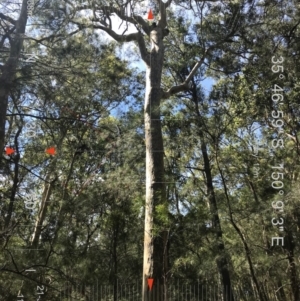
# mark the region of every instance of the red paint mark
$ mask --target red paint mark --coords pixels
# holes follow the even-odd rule
[[[46,148],[46,153],[51,155],[55,155],[56,153],[56,148],[55,147],[51,147],[47,149]]]
[[[150,9],[148,13],[148,15],[147,19],[149,20],[153,20],[154,18],[152,10]]]
[[[6,151],[5,149],[7,155],[10,155],[14,153],[16,151],[12,148],[8,147],[6,147]]]
[[[154,278],[153,280],[153,278],[149,278],[148,281],[148,285],[151,292],[153,285]]]

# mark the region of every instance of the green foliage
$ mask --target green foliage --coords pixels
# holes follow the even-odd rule
[[[168,203],[155,206],[155,234],[159,234],[162,228],[168,232],[169,275],[172,281],[211,283],[220,283],[220,274],[216,262],[225,258],[234,288],[243,292],[257,284],[267,284],[269,300],[276,300],[273,290],[279,290],[281,286],[288,299],[293,301],[293,281],[299,280],[299,238],[300,216],[298,200],[299,150],[299,31],[298,27],[299,9],[290,1],[277,1],[271,4],[252,1],[218,2],[214,4],[202,1],[201,19],[191,20],[181,9],[180,14],[171,8],[168,12],[168,27],[170,34],[165,37],[165,58],[162,77],[164,90],[183,82],[209,46],[218,44],[226,34],[231,33],[230,37],[206,55],[205,62],[193,77],[189,89],[164,100],[161,107],[164,144],[166,195]],[[55,1],[53,13],[42,9],[52,6],[47,1],[37,5],[37,20],[49,26],[52,35],[41,42],[30,38],[24,45],[24,51],[40,55],[34,63],[20,62],[10,94],[7,118],[7,145],[12,145],[20,155],[2,156],[0,198],[1,256],[0,296],[7,300],[15,299],[20,289],[27,298],[35,297],[36,285],[47,285],[47,300],[57,300],[65,282],[93,284],[96,278],[104,285],[114,285],[119,281],[133,281],[142,276],[145,178],[145,149],[142,105],[145,81],[139,70],[129,67],[130,57],[123,61],[116,55],[117,43],[102,40],[95,29],[89,28],[70,35],[70,28],[78,21],[73,10],[69,13]],[[37,244],[43,251],[38,254],[28,250],[32,245],[32,236],[49,184],[54,181]],[[283,162],[283,195],[271,186],[273,167]],[[284,103],[278,106],[271,100],[274,83],[284,88]],[[283,111],[284,133],[279,133],[273,125],[272,112]],[[35,192],[40,205],[33,211],[24,206],[25,196]],[[272,56],[284,58],[283,79],[272,68]],[[202,82],[206,75],[216,80],[208,94]],[[285,236],[285,246],[271,246],[272,237]],[[284,147],[271,150],[271,140],[283,138]],[[272,219],[284,217],[284,231],[272,225]],[[272,202],[285,201],[284,214],[272,207]],[[211,173],[216,209],[213,208],[208,178]],[[57,156],[45,155],[45,148],[56,145]],[[77,289],[67,296],[83,298],[84,294]],[[34,265],[38,272],[29,276],[24,271]],[[221,238],[214,220],[216,213],[220,220]],[[204,147],[209,160],[209,167],[205,166]],[[174,1],[178,5],[186,5],[187,1]],[[223,252],[219,246],[223,242],[226,248]],[[256,154],[253,148],[262,145]],[[199,8],[200,1],[195,1],[195,6]],[[115,114],[117,108],[124,113]]]

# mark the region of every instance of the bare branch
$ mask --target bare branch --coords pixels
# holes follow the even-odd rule
[[[137,24],[141,26],[145,33],[149,36],[150,34],[150,27],[148,24],[141,16],[137,15],[133,15],[132,17],[125,15],[125,11],[124,3],[123,6],[119,5],[119,8],[111,6],[101,6],[97,7],[89,5],[82,5],[75,8],[76,11],[85,10],[89,9],[93,10],[93,17],[94,15],[93,21],[99,21],[99,20],[96,16],[96,11],[100,11],[107,16],[108,18],[110,13],[111,14],[115,13],[121,20],[126,21],[132,24],[137,25]],[[125,5],[126,5],[131,2],[127,2]],[[124,10],[120,8],[124,7]]]
[[[100,8],[104,11],[106,11],[110,13],[115,13],[119,18],[132,24],[137,24],[141,25],[143,29],[148,36],[150,35],[150,27],[148,24],[141,16],[135,15],[132,17],[127,16],[120,11],[121,10],[113,7],[104,6],[106,7]]]
[[[203,56],[200,61],[197,62],[186,79],[182,84],[175,86],[171,87],[168,91],[163,91],[163,93],[162,98],[164,99],[168,98],[172,95],[176,94],[176,93],[188,90],[189,86],[190,85],[188,85],[190,81],[196,73],[197,71],[203,63],[209,51],[210,51],[216,46],[214,46],[205,51],[205,52]]]
[[[125,8],[124,10],[111,6],[92,7],[92,8],[83,6],[85,7],[78,7],[77,10],[86,9],[93,9],[93,14],[94,16],[93,21],[98,21],[102,22],[96,17],[96,11],[101,11],[108,18],[110,14],[116,13],[115,14],[122,20],[128,22],[134,25],[140,25],[145,32],[149,37],[150,33],[150,27],[148,24],[141,16],[137,15],[133,15],[132,17],[125,15]]]
[[[148,65],[150,65],[150,60],[148,52],[146,48],[145,42],[143,36],[141,32],[132,33],[127,35],[120,35],[115,32],[111,29],[104,26],[91,24],[87,25],[88,24],[82,24],[74,21],[70,21],[73,23],[77,25],[82,28],[87,28],[100,29],[104,31],[110,35],[115,40],[120,43],[126,42],[135,41],[138,43],[141,56],[144,62]],[[103,21],[104,25],[106,24]]]
[[[184,91],[188,90],[189,87],[188,84],[184,83],[181,84],[176,86],[171,87],[168,91],[163,91],[162,89],[162,99],[166,99],[170,97],[170,96],[178,93]]]
[[[9,22],[14,25],[16,25],[16,23],[17,21],[13,19],[12,18],[7,16],[2,13],[0,13],[0,18]]]
[[[70,21],[74,24],[78,25],[80,29],[87,28],[100,29],[106,32],[107,33],[114,39],[118,42],[122,43],[123,42],[137,41],[138,39],[138,33],[134,33],[126,35],[120,35],[116,33],[111,29],[107,27],[101,25],[89,24],[85,24],[74,21]],[[103,25],[107,25],[104,21],[103,24]]]

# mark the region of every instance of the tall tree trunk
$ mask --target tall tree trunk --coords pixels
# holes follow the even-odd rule
[[[146,191],[145,214],[144,245],[143,280],[143,301],[147,301],[152,299],[149,295],[159,290],[158,297],[154,300],[158,301],[167,300],[166,291],[157,288],[156,283],[165,288],[166,282],[166,271],[164,267],[167,261],[167,236],[160,226],[161,222],[157,219],[157,205],[167,206],[166,202],[164,176],[164,157],[163,144],[160,115],[160,104],[162,95],[161,86],[161,78],[164,54],[162,28],[158,27],[152,27],[150,34],[151,45],[150,60],[150,65],[147,66],[146,77],[146,90],[144,112],[146,152]],[[148,278],[154,278],[153,291],[148,293]]]
[[[243,244],[246,256],[247,261],[249,266],[251,277],[258,293],[259,297],[259,301],[267,301],[268,299],[263,288],[259,286],[259,284],[258,280],[255,275],[252,261],[251,256],[250,257],[251,252],[246,241],[246,239],[244,235],[241,231],[237,225],[234,221],[232,215],[231,209],[229,209],[230,211],[230,220],[233,226],[237,232],[241,239]]]
[[[163,290],[156,290],[161,292],[155,299],[156,301],[167,300],[166,288],[168,268],[168,233],[164,221],[159,218],[158,214],[158,209],[166,215],[168,211],[168,205],[166,201],[164,177],[164,162],[163,143],[160,116],[160,103],[162,98],[166,99],[179,92],[187,90],[189,82],[203,63],[207,54],[217,46],[218,44],[212,46],[204,51],[204,55],[195,65],[190,73],[182,84],[171,87],[168,91],[164,91],[161,87],[161,80],[164,55],[164,51],[163,38],[169,34],[167,27],[167,16],[166,9],[171,5],[172,0],[165,1],[156,1],[159,4],[158,23],[153,23],[150,27],[142,17],[135,15],[130,22],[135,21],[139,25],[138,32],[125,35],[120,35],[113,31],[110,25],[105,26],[105,22],[101,22],[101,25],[93,28],[99,28],[109,34],[112,38],[121,43],[135,41],[139,46],[141,57],[146,65],[146,89],[144,111],[145,139],[146,145],[146,189],[145,212],[144,247],[144,251],[142,296],[142,301],[148,301],[148,278],[154,278],[153,290],[156,284],[161,283]],[[124,16],[120,9],[116,9],[111,6],[104,6],[101,10],[106,15],[116,13],[123,21],[128,21],[127,16]],[[144,33],[150,38],[151,46],[150,52],[147,50],[144,38]],[[57,223],[56,234],[61,226],[61,222]],[[80,25],[84,28],[91,27],[81,23]]]
[[[259,282],[255,274],[254,269],[254,268],[251,257],[251,251],[247,243],[246,238],[238,226],[234,221],[230,203],[227,186],[225,182],[225,179],[222,171],[217,160],[217,164],[222,180],[227,201],[230,219],[230,221],[239,236],[242,241],[244,248],[247,262],[249,267],[253,289],[253,290],[256,288],[257,293],[259,297],[259,301],[266,301],[269,299],[268,298],[264,290],[259,284]],[[253,186],[251,186],[254,197],[256,202],[259,203],[258,199]],[[263,219],[261,219],[261,222],[264,226],[263,222]]]
[[[199,134],[201,141],[201,148],[204,164],[204,172],[206,176],[206,183],[208,199],[210,210],[212,217],[212,227],[214,231],[215,235],[215,242],[217,245],[217,254],[218,256],[216,262],[218,270],[221,276],[223,287],[223,291],[224,301],[234,301],[234,297],[232,287],[230,275],[228,267],[229,265],[225,252],[225,248],[223,240],[223,235],[219,218],[218,211],[217,201],[215,195],[213,184],[210,161],[208,156],[207,147],[203,131],[202,129],[204,125],[202,119],[202,117],[200,113],[200,109],[198,104],[199,98],[196,85],[192,79],[192,90],[193,100],[195,104],[195,112],[197,116],[199,124],[200,129]]]
[[[5,131],[6,115],[8,104],[8,97],[11,90],[15,75],[18,63],[18,59],[20,55],[23,44],[23,40],[22,36],[25,32],[26,25],[27,21],[27,0],[23,0],[21,8],[21,12],[19,18],[16,22],[15,27],[16,25],[14,36],[11,40],[11,44],[10,55],[8,59],[4,65],[2,69],[2,73],[0,77],[0,139],[0,149],[1,155],[4,148]]]
[[[228,267],[228,261],[226,257],[224,244],[223,239],[223,235],[220,223],[218,212],[217,202],[215,196],[213,185],[210,163],[208,155],[207,150],[206,144],[204,140],[204,136],[202,132],[200,132],[201,143],[201,147],[204,163],[204,170],[206,177],[207,192],[208,198],[209,203],[212,216],[212,226],[216,236],[215,241],[217,244],[218,256],[216,261],[219,272],[222,278],[224,301],[234,301],[234,297],[231,282],[230,275]]]

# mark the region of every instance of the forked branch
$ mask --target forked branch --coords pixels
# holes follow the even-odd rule
[[[104,31],[110,35],[113,39],[120,43],[135,41],[138,43],[141,56],[144,62],[149,65],[150,64],[150,60],[148,51],[147,51],[143,35],[141,32],[132,33],[127,35],[120,35],[118,34],[110,28],[105,26],[104,27],[105,23],[102,25],[88,24],[84,24],[77,22],[73,21],[71,22],[79,26],[79,28],[87,28],[100,29]]]

